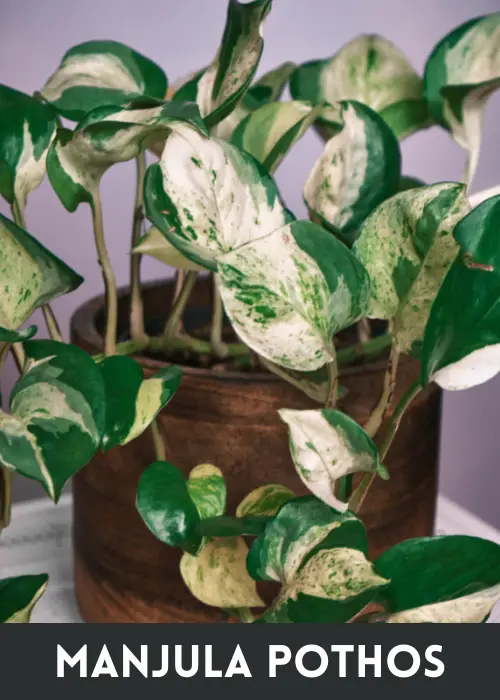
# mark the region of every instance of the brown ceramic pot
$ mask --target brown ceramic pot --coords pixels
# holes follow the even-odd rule
[[[136,486],[141,473],[155,458],[149,432],[127,446],[99,455],[74,478],[74,544],[76,594],[82,617],[91,622],[127,622],[212,621],[221,619],[218,612],[195,601],[183,584],[178,571],[179,553],[156,540],[142,522],[135,509]],[[222,469],[228,485],[228,512],[232,512],[248,491],[266,483],[282,483],[300,494],[305,492],[290,459],[286,428],[277,415],[278,408],[309,408],[318,406],[293,387],[269,374],[232,373],[186,367],[179,391],[160,416],[159,424],[166,443],[168,459],[187,474],[196,464],[212,462]],[[435,511],[440,410],[440,393],[432,389],[416,399],[405,416],[386,461],[391,477],[388,482],[376,481],[360,513],[368,527],[372,556],[406,538],[431,534]],[[385,362],[351,368],[342,373],[341,383],[348,391],[340,407],[361,423],[365,422],[380,396]],[[89,352],[102,350],[102,301],[100,297],[89,302],[77,311],[72,320],[72,340]],[[163,315],[171,294],[172,286],[155,284],[144,288],[144,301],[149,316]],[[417,377],[418,365],[410,359],[400,363],[398,391],[399,397]],[[209,286],[197,285],[190,302],[193,307],[207,306]],[[165,363],[148,357],[138,357],[147,377]],[[120,301],[120,326],[126,328],[129,297],[122,293]]]

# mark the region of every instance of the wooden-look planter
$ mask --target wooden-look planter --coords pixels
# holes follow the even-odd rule
[[[185,587],[178,572],[179,553],[156,540],[148,531],[135,510],[136,487],[140,475],[155,458],[150,433],[146,433],[129,445],[98,456],[74,478],[74,544],[76,595],[83,618],[93,622],[127,622],[212,621],[221,619],[218,611],[198,603]],[[179,391],[160,416],[159,424],[166,443],[168,459],[187,474],[197,463],[210,462],[221,468],[227,480],[229,514],[250,490],[267,483],[282,483],[300,494],[306,492],[295,472],[289,453],[286,427],[277,416],[278,408],[309,408],[318,406],[291,386],[269,374],[228,373],[186,367]],[[390,474],[389,482],[376,481],[362,510],[362,516],[368,528],[373,555],[406,538],[431,534],[435,512],[440,404],[440,393],[432,388],[416,399],[404,418],[386,461]],[[385,364],[379,363],[354,367],[342,373],[341,384],[348,390],[339,407],[363,424],[379,398]],[[91,352],[102,350],[101,322],[103,301],[99,298],[89,302],[77,311],[72,320],[72,341]],[[150,317],[161,316],[168,307],[172,286],[154,284],[144,290],[145,306]],[[408,359],[401,362],[397,399],[417,377],[418,364]],[[209,286],[197,285],[190,302],[193,308],[207,306]],[[165,363],[148,357],[137,357],[147,377]],[[125,293],[120,299],[120,326],[125,329],[127,323],[128,299]]]

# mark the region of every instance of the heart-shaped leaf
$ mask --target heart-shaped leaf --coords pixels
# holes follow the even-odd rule
[[[41,92],[44,98],[54,106],[61,115],[75,121],[80,121],[88,111],[104,105],[120,105],[132,96],[143,95],[160,99],[164,97],[167,89],[167,79],[162,69],[144,56],[125,45],[114,41],[90,41],[72,47],[63,57],[58,69],[47,81]]]
[[[290,500],[295,498],[295,494],[288,488],[278,484],[272,484],[259,487],[248,494],[239,505],[236,511],[236,515],[241,518],[248,516],[274,516],[282,506]]]
[[[79,287],[84,280],[64,263],[45,248],[28,233],[0,214],[0,244],[2,255],[0,271],[2,276],[2,291],[0,295],[0,326],[10,330],[16,329],[26,321],[36,309],[63,294],[70,292]]]
[[[226,504],[226,486],[222,471],[212,464],[201,464],[191,470],[187,484],[188,491],[202,519],[211,518],[224,515]]]
[[[470,184],[477,167],[481,144],[481,126],[483,109],[490,94],[500,86],[500,12],[473,19],[455,29],[441,40],[433,50],[426,64],[424,76],[424,89],[430,112],[435,120],[450,131],[454,139],[469,152],[468,174],[467,179]]]
[[[215,272],[217,259],[223,254],[282,226],[287,218],[274,182],[252,157],[221,140],[213,138],[208,139],[194,132],[187,135],[173,134],[168,138],[160,163],[149,167],[144,185],[146,210],[153,223],[181,254],[197,264]]]
[[[422,353],[422,382],[424,386],[432,379],[442,387],[449,390],[465,389],[485,382],[500,372],[500,250],[498,245],[500,226],[500,195],[481,203],[456,226],[454,235],[462,250],[453,263],[443,282],[432,307],[425,331]]]
[[[352,244],[359,233],[359,228],[368,215],[382,202],[399,190],[401,175],[401,156],[398,142],[391,130],[380,116],[367,106],[354,102],[342,102],[341,117],[343,124],[342,130],[328,141],[308,177],[304,189],[304,199],[312,214],[347,244]]]
[[[29,478],[39,481],[53,500],[57,501],[64,485],[69,478],[90,461],[98,449],[104,429],[104,386],[100,370],[90,356],[78,347],[47,340],[36,341],[32,340],[24,343],[27,360],[23,375],[14,386],[10,398],[10,414],[0,412],[0,460],[3,465]]]
[[[101,364],[106,396],[106,426],[102,441],[103,449],[107,450],[118,445],[124,445],[135,439],[149,427],[157,415],[166,405],[174,395],[180,383],[182,373],[179,367],[170,366],[155,373],[148,379],[144,379],[142,367],[132,358],[124,356],[113,356],[105,359]]]
[[[26,623],[30,622],[32,611],[36,603],[45,591],[48,584],[48,574],[41,574],[39,575],[27,575],[0,580],[0,623]]]
[[[500,545],[480,538],[465,536],[443,536],[438,537],[407,540],[386,551],[375,561],[375,569],[381,576],[391,579],[391,583],[384,593],[390,615],[381,619],[391,622],[483,622],[500,597]]]
[[[38,329],[36,325],[32,325],[23,330],[15,331],[0,327],[0,342],[11,343],[19,342],[23,342],[30,339],[37,333]]]
[[[57,117],[53,108],[32,97],[4,85],[0,85],[0,193],[11,205],[15,204],[20,211],[24,210],[28,195],[41,184],[45,173],[46,156],[57,127]]]
[[[295,221],[269,235],[253,241],[221,257],[219,261],[220,289],[226,312],[235,330],[245,343],[268,360],[283,367],[303,371],[315,370],[334,359],[332,336],[340,330],[354,323],[366,314],[369,292],[369,279],[364,269],[347,247],[319,226],[310,222]]]
[[[67,210],[74,211],[81,202],[93,203],[98,191],[100,180],[108,168],[117,163],[133,159],[153,140],[172,131],[198,129],[203,131],[204,127],[196,105],[142,99],[130,102],[126,107],[100,107],[87,114],[74,131],[60,129],[49,151],[47,159],[47,172],[52,185]]]
[[[470,211],[463,184],[441,183],[434,185],[407,190],[396,195],[379,206],[366,221],[352,250],[366,268],[371,278],[371,299],[369,317],[389,320],[393,323],[395,341],[400,351],[409,351],[415,342],[422,339],[432,303],[446,274],[459,249],[453,235],[454,226]]]
[[[402,52],[387,39],[376,35],[361,35],[351,41],[343,47],[332,58],[309,62],[299,67],[292,76],[290,86],[292,96],[296,99],[308,100],[316,104],[324,100],[332,104],[345,100],[353,100],[364,104],[380,114],[399,139],[404,138],[417,130],[428,126],[429,120],[420,78]],[[323,126],[326,130],[328,138],[332,137],[332,126],[323,120]]]
[[[289,429],[289,439],[291,455],[298,474],[303,482],[312,493],[324,502],[340,511],[347,510],[347,504],[339,500],[335,494],[336,483],[340,477],[359,472],[377,473],[385,479],[387,470],[380,464],[378,452],[372,440],[355,421],[342,412],[330,409],[304,410],[281,409],[278,413]]]
[[[151,226],[136,246],[131,252],[133,254],[147,255],[165,264],[178,269],[195,270],[200,271],[204,269],[181,254],[160,231],[156,226]]]

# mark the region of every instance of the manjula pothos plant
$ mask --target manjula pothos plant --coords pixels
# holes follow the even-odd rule
[[[422,80],[399,49],[381,36],[358,36],[331,57],[297,66],[289,62],[254,80],[263,47],[263,25],[272,0],[230,1],[222,41],[213,62],[170,91],[162,68],[133,50],[114,41],[91,41],[71,48],[41,90],[30,96],[0,85],[0,192],[12,209],[12,219],[0,216],[1,257],[0,334],[2,362],[11,351],[20,371],[6,411],[0,414],[0,459],[2,466],[2,525],[8,526],[12,473],[37,480],[56,502],[66,481],[99,451],[126,444],[149,429],[158,460],[145,470],[138,487],[137,508],[147,526],[166,545],[182,548],[181,575],[194,596],[246,622],[485,622],[500,594],[500,545],[474,537],[452,536],[405,540],[370,562],[365,528],[357,514],[375,478],[391,478],[383,464],[406,407],[431,381],[448,390],[467,389],[500,372],[500,196],[492,196],[472,208],[467,193],[477,165],[481,139],[480,118],[486,98],[500,83],[500,13],[475,19],[450,32],[431,52]],[[155,418],[180,386],[180,360],[266,368],[301,389],[319,404],[316,410],[279,410],[289,430],[291,461],[311,495],[298,497],[283,485],[266,484],[248,494],[235,513],[227,514],[224,476],[214,464],[194,465],[188,479],[167,460]],[[26,231],[25,208],[29,196],[46,174],[63,205],[70,211],[88,203],[106,292],[105,352],[95,357],[64,341],[49,303],[79,286],[83,279]],[[137,192],[131,238],[130,339],[117,343],[117,291],[105,241],[99,186],[106,169],[133,158],[137,164]],[[425,184],[402,174],[399,140],[435,124],[445,129],[469,153],[465,181]],[[363,427],[337,408],[339,368],[353,360],[386,357],[388,361],[382,396]],[[324,149],[305,182],[304,196],[311,220],[297,220],[283,202],[272,175],[291,147],[311,127],[324,138]],[[154,336],[145,329],[140,280],[140,260],[148,254],[177,269],[175,297],[162,333]],[[0,621],[24,622],[48,583],[46,574],[0,580]],[[210,273],[214,286],[213,319],[205,338],[187,332],[183,317],[187,301],[202,271]],[[399,360],[405,353],[421,360],[421,377],[395,406],[393,399]],[[173,361],[148,380],[132,354],[148,350]],[[23,325],[41,307],[51,339],[35,339],[37,328]],[[266,606],[255,583],[266,579],[281,584],[275,600]],[[336,334],[356,325],[359,341],[355,348],[337,349]],[[388,427],[378,451],[373,440],[389,415]],[[386,324],[384,334],[372,335],[369,318]],[[240,342],[222,333],[226,316]],[[293,99],[279,100],[287,83]],[[352,476],[359,471],[364,475],[354,490]],[[146,168],[147,152],[160,158]]]

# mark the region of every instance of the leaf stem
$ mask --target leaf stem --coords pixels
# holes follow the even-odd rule
[[[11,519],[12,492],[13,470],[6,467],[0,467],[0,481],[1,485],[0,494],[0,532],[7,528],[10,523]]]
[[[224,311],[218,283],[218,276],[214,273],[212,277],[213,281],[213,306],[211,322],[210,341],[213,355],[219,359],[225,359],[228,355],[228,349],[226,344],[222,340],[223,331]]]
[[[21,343],[13,343],[10,348],[15,362],[20,375],[22,375],[24,371],[24,368],[26,361],[25,353]]]
[[[249,608],[243,607],[245,608],[239,608],[231,609],[231,613],[235,616],[239,618],[241,622],[246,623],[251,623],[255,622],[255,617]]]
[[[130,254],[130,286],[131,290],[130,301],[130,330],[132,339],[145,339],[144,320],[144,312],[140,281],[140,270],[142,255],[138,254]],[[141,151],[136,159],[136,194],[133,217],[133,221],[131,241],[131,252],[140,240],[144,215],[143,211],[144,197],[144,190],[143,186],[146,167],[146,159],[145,152]]]
[[[339,383],[338,380],[338,362],[334,349],[331,353],[332,361],[327,364],[328,377],[329,381],[328,392],[325,408],[334,409],[337,403]]]
[[[364,428],[365,432],[371,437],[375,436],[381,426],[385,416],[390,407],[393,398],[400,355],[395,343],[393,341],[383,382],[383,389],[379,400],[375,408],[371,414]]]
[[[157,419],[154,419],[150,426],[155,452],[156,459],[159,461],[163,461],[166,459],[166,455],[165,446],[159,428]]]
[[[195,285],[197,277],[197,271],[189,270],[186,275],[179,293],[173,304],[170,316],[165,326],[164,333],[164,349],[170,349],[173,341],[178,333],[180,323],[187,303]]]
[[[116,353],[116,342],[118,311],[116,281],[109,257],[105,241],[104,235],[101,200],[98,192],[93,198],[92,209],[94,234],[99,263],[101,267],[105,290],[106,322],[104,344],[104,352],[107,357]]]

